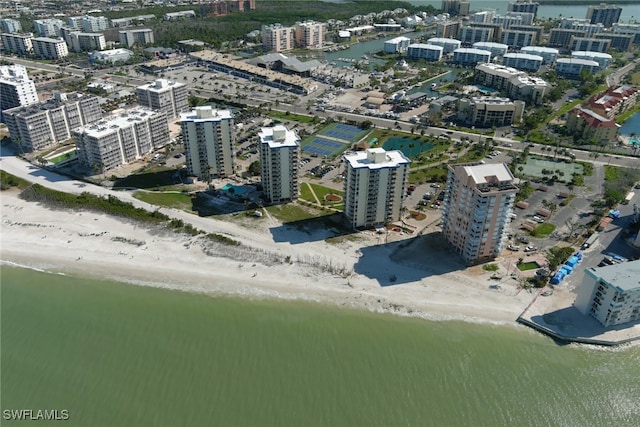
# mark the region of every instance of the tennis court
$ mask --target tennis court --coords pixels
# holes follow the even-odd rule
[[[333,123],[324,128],[318,132],[319,135],[323,135],[342,140],[346,143],[350,143],[358,141],[367,134],[368,131],[355,126],[338,123]]]
[[[583,166],[578,163],[567,163],[563,161],[549,159],[545,159],[537,157],[529,156],[527,160],[526,164],[522,165],[524,174],[528,176],[540,178],[548,178],[559,171],[563,172],[561,180],[568,181],[574,173],[583,174]]]
[[[312,136],[304,140],[301,145],[302,146],[302,150],[311,154],[316,154],[320,156],[332,157],[337,155],[348,148],[349,145],[319,137]]]

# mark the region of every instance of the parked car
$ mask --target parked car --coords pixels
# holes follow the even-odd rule
[[[534,246],[526,246],[524,250],[524,252],[534,252],[538,250],[538,248]]]
[[[513,245],[511,244],[507,246],[507,250],[508,249],[512,251],[518,251],[520,250],[520,246],[516,245]]]
[[[429,187],[436,188],[440,188],[440,184],[434,183],[433,183],[429,185],[431,186]]]
[[[519,241],[523,243],[527,244],[529,243],[529,239],[525,236],[523,236],[519,238]]]

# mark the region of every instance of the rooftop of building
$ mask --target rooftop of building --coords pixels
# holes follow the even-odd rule
[[[441,46],[432,44],[424,43],[414,43],[407,46],[410,48],[415,48],[432,50],[436,50],[443,51],[444,48]]]
[[[586,57],[599,58],[612,59],[611,55],[606,53],[591,51],[573,51],[570,55],[577,57]]]
[[[538,52],[544,53],[559,54],[559,50],[555,48],[546,47],[542,46],[526,46],[521,49],[521,51],[525,51]]]
[[[475,96],[471,98],[471,100],[476,103],[497,104],[507,105],[508,104],[513,104],[514,101],[509,98],[504,97],[490,96]]]
[[[227,119],[232,119],[234,114],[229,110],[222,110],[216,109],[210,106],[200,106],[202,107],[197,107],[193,110],[189,112],[181,113],[180,116],[180,121],[208,122],[209,121],[219,121]]]
[[[5,111],[5,113],[10,113],[15,116],[20,117],[28,117],[41,112],[58,108],[63,105],[75,102],[84,98],[88,99],[92,98],[99,99],[92,95],[86,95],[78,93],[57,93],[54,97],[45,101],[25,106],[16,107]]]
[[[349,155],[345,155],[344,158],[350,165],[353,169],[362,168],[375,169],[390,168],[394,168],[400,165],[406,164],[410,164],[411,162],[401,151],[397,150],[391,151],[387,151],[380,147],[376,148],[370,148],[365,151],[356,153]]]
[[[452,167],[462,167],[466,175],[472,178],[476,186],[491,186],[495,185],[500,186],[504,184],[508,184],[504,189],[510,189],[515,186],[513,185],[514,177],[505,163],[493,164],[478,164],[460,165],[455,165]]]
[[[536,55],[524,53],[508,53],[504,55],[504,58],[511,58],[528,60],[535,61],[543,61],[543,57]]]
[[[499,64],[493,63],[481,63],[476,66],[476,69],[480,69],[488,71],[493,71],[510,77],[515,76],[526,74],[522,71],[514,68]]]
[[[590,66],[600,66],[597,62],[590,60],[579,58],[561,58],[557,59],[556,64],[572,64]]]
[[[615,121],[601,115],[589,109],[580,107],[577,107],[572,110],[572,113],[578,116],[583,118],[593,127],[615,127],[619,126]]]
[[[141,107],[138,107],[127,110],[122,110],[115,112],[111,115],[97,122],[89,124],[77,130],[89,136],[97,138],[107,135],[113,132],[117,129],[130,127],[133,124],[142,122],[151,117],[163,115],[163,113],[157,112]]]
[[[37,37],[32,39],[35,42],[56,43],[65,43],[64,39],[62,38],[41,37]]]
[[[640,260],[636,260],[602,267],[592,267],[587,269],[587,274],[596,279],[599,279],[617,288],[622,291],[640,290]]]
[[[480,55],[486,56],[487,55],[491,56],[491,52],[486,50],[474,48],[459,48],[455,50],[454,49],[454,54],[457,53],[464,53]]]
[[[461,44],[461,41],[456,39],[450,38],[441,38],[435,37],[437,38],[429,38],[426,42],[430,44],[439,43],[448,43]]]
[[[261,143],[266,144],[271,148],[298,147],[300,140],[297,134],[294,130],[289,130],[285,125],[277,125],[272,127],[263,127],[259,133],[258,133]]]
[[[173,88],[186,86],[184,83],[174,81],[166,79],[158,79],[153,82],[148,83],[137,87],[139,89],[154,92],[164,92],[172,89]]]
[[[477,43],[473,43],[473,47],[477,48],[480,47],[488,48],[503,49],[508,49],[508,45],[500,43],[492,42],[475,42]]]

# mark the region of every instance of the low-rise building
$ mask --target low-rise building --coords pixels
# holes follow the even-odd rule
[[[163,146],[169,142],[169,132],[167,119],[164,113],[151,111],[140,107],[116,113],[97,122],[76,129],[72,132],[76,142],[77,154],[80,164],[96,173],[103,173],[120,165],[127,164],[144,157],[156,149]]]
[[[453,62],[462,65],[475,65],[479,63],[485,63],[490,62],[491,58],[491,53],[490,51],[472,48],[462,48],[456,49],[453,53]]]
[[[633,35],[633,44],[640,43],[640,24],[631,24],[615,23],[612,28],[612,32],[617,35]]]
[[[9,18],[0,19],[0,31],[4,33],[19,33],[22,31],[22,27],[20,21],[13,19]]]
[[[443,47],[443,53],[446,54],[451,53],[457,49],[461,48],[461,41],[451,38],[430,38],[427,40],[427,44],[439,46]]]
[[[97,96],[59,93],[48,101],[10,109],[4,111],[4,118],[10,133],[12,140],[17,141],[24,152],[38,151],[67,140],[71,138],[73,129],[98,121],[102,118],[102,113]]]
[[[595,74],[600,69],[598,62],[590,60],[577,58],[560,58],[556,60],[555,69],[557,74],[568,77],[579,77],[583,70],[587,70],[591,74]]]
[[[101,33],[85,33],[77,31],[71,31],[66,33],[65,39],[70,49],[74,52],[87,52],[97,50],[104,50],[106,47],[106,41],[105,36]]]
[[[585,315],[592,316],[605,327],[610,327],[627,324],[630,326],[636,324],[640,321],[640,271],[640,260],[600,267],[593,267],[585,269],[585,273],[582,283],[579,288],[574,304],[575,308]]]
[[[567,114],[566,127],[567,131],[584,140],[593,140],[599,143],[609,143],[615,141],[619,126],[615,121],[599,114],[589,109],[581,107],[576,107]]]
[[[521,52],[533,55],[537,55],[543,58],[543,64],[549,65],[554,63],[557,58],[559,54],[559,50],[558,49],[540,46],[526,46],[521,49]]]
[[[92,63],[108,63],[112,64],[120,62],[124,63],[128,60],[133,56],[133,52],[127,49],[117,48],[119,49],[115,49],[100,51],[95,51],[88,54],[89,61]]]
[[[484,128],[507,126],[521,121],[525,105],[524,101],[512,101],[511,99],[491,96],[482,96],[480,97],[473,97],[470,99],[461,99],[458,108],[458,118],[471,125]]]
[[[536,33],[532,31],[527,31],[508,29],[510,30],[504,30],[502,34],[502,38],[501,42],[511,48],[518,49],[527,46],[531,46],[536,44]]]
[[[410,39],[406,37],[400,36],[387,41],[384,44],[384,52],[389,54],[404,53],[406,52],[410,43]]]
[[[344,214],[353,228],[362,228],[380,226],[400,219],[409,169],[411,161],[400,151],[386,151],[382,148],[370,148],[365,151],[343,156],[346,167],[344,185]]]
[[[549,39],[548,46],[563,49],[569,50],[571,43],[572,38],[577,37],[586,37],[586,31],[582,30],[567,29],[559,28],[551,29]]]
[[[469,46],[477,44],[475,43],[487,42],[491,42],[494,38],[494,29],[492,28],[478,27],[470,26],[466,26],[461,28],[458,36],[460,40],[464,46]]]
[[[493,58],[497,57],[501,57],[508,53],[508,46],[504,44],[500,43],[488,42],[479,42],[473,44],[473,48],[479,49],[481,50],[490,51]]]
[[[483,64],[478,64],[475,69],[475,82],[482,85],[492,88],[506,91],[510,98],[514,99],[527,101],[536,104],[541,104],[544,97],[550,89],[548,83],[542,79],[534,76],[529,76],[526,72],[502,65],[493,63],[485,63]]]
[[[534,44],[539,44],[542,40],[543,35],[544,31],[544,27],[535,25],[512,25],[509,29],[513,31],[520,31],[531,32],[535,33]]]
[[[591,60],[597,62],[599,65],[600,69],[608,68],[611,63],[613,59],[612,56],[606,53],[597,52],[589,51],[574,51],[570,54],[572,58],[577,58]]]
[[[605,92],[591,97],[586,106],[591,110],[601,115],[610,119],[615,119],[618,115],[635,107],[639,93],[637,89],[631,86],[625,85],[609,87]]]
[[[630,34],[615,34],[608,32],[606,33],[600,33],[595,35],[594,38],[598,39],[607,40],[610,42],[610,48],[620,52],[626,52],[630,50],[634,43],[635,36]]]
[[[407,51],[407,57],[413,59],[424,59],[427,61],[441,61],[444,49],[444,47],[430,44],[409,44]]]
[[[520,70],[532,72],[537,72],[542,65],[544,60],[541,56],[524,53],[509,53],[504,55],[503,60],[503,64],[508,67],[512,67]]]
[[[299,147],[300,139],[295,131],[287,129],[283,124],[268,128],[263,128],[258,135],[260,142],[260,153],[261,179],[264,193],[271,203],[284,203],[297,200],[299,191],[298,180],[299,156]]]
[[[183,10],[185,11],[171,12],[166,13],[162,16],[165,21],[169,21],[181,19],[195,18],[196,14],[194,10]]]

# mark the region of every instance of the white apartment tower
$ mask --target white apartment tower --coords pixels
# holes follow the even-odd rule
[[[165,113],[168,119],[178,118],[179,114],[188,110],[188,90],[185,84],[164,79],[158,79],[153,82],[137,87],[136,91],[138,104],[156,111],[161,111]]]
[[[42,19],[33,21],[35,31],[39,36],[44,37],[50,37],[52,38],[60,36],[60,29],[64,26],[64,22],[62,20],[53,18],[46,19]]]
[[[39,58],[50,59],[58,59],[65,58],[69,55],[68,47],[64,39],[58,37],[57,39],[44,37],[33,38],[32,41],[34,55]]]
[[[212,177],[219,177],[232,175],[234,171],[233,142],[234,138],[233,131],[233,117],[230,110],[216,110],[210,106],[196,107],[193,111],[180,114],[180,118],[185,149],[186,161],[188,172],[202,180],[208,180]]]
[[[364,152],[360,152],[344,157],[346,168],[344,186],[344,213],[352,227],[357,228],[380,226],[400,219],[405,186],[411,161],[400,151],[386,151],[382,148],[370,148]]]
[[[145,28],[141,29],[134,29],[122,31],[119,31],[119,36],[120,44],[127,47],[133,47],[134,45],[140,47],[154,42],[154,37],[153,30]]]
[[[33,104],[38,102],[38,97],[34,82],[30,79],[24,66],[20,65],[11,65],[9,66],[0,66],[0,119],[2,119],[2,112],[8,109]]]
[[[261,29],[263,46],[268,50],[277,52],[289,50],[293,49],[295,45],[295,31],[294,27],[284,27],[278,24],[267,26],[262,26],[262,31]]]
[[[581,313],[594,317],[605,327],[610,327],[627,323],[634,324],[640,322],[640,260],[596,268],[586,268],[584,279],[578,290],[574,305]]]
[[[9,52],[15,53],[21,55],[27,55],[33,53],[33,46],[32,42],[33,38],[33,33],[13,34],[5,33],[0,34],[0,38],[2,42],[2,47],[4,51]]]
[[[97,97],[84,95],[59,93],[53,98],[45,102],[9,109],[4,112],[4,118],[10,133],[12,140],[18,142],[24,152],[38,151],[54,144],[68,140],[72,137],[72,130],[100,120],[102,116],[101,108]]]
[[[260,150],[261,176],[264,193],[272,203],[283,203],[297,200],[299,191],[298,184],[299,146],[300,139],[295,131],[287,129],[283,124],[268,128],[263,128],[258,135],[260,139]]]
[[[518,189],[514,184],[514,177],[505,164],[462,164],[448,166],[449,171],[446,187],[441,224],[444,237],[463,258],[470,265],[497,257],[501,252],[508,233],[509,216]]]
[[[141,158],[169,142],[169,131],[166,116],[162,113],[138,107],[115,114],[105,119],[74,130],[73,135],[76,141],[77,153],[80,163],[85,167],[96,172],[103,172],[121,165],[126,164]]]
[[[312,21],[297,22],[294,27],[295,31],[295,38],[296,46],[302,48],[321,49],[324,43],[325,24]]]

